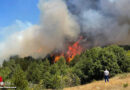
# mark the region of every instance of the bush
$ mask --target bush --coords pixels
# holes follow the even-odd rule
[[[14,74],[12,78],[12,83],[16,86],[18,90],[25,89],[27,89],[28,85],[28,81],[26,80],[26,76],[24,72],[22,70],[19,65],[18,65]]]
[[[126,83],[124,84],[123,85],[124,88],[128,87],[128,83]]]

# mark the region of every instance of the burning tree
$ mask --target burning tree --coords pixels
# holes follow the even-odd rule
[[[81,44],[80,46],[80,42],[82,39],[81,37],[80,39],[72,44],[69,44],[67,48],[67,52],[66,50],[59,52],[61,53],[57,55],[56,56],[54,52],[54,55],[51,56],[54,56],[54,62],[57,62],[60,58],[62,56],[65,58],[67,62],[68,62],[72,61],[75,56],[81,54],[81,53],[83,50],[83,48]]]

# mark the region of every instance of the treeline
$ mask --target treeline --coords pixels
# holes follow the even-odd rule
[[[23,89],[28,90],[32,88],[34,88],[34,90],[46,89],[47,88],[57,89],[61,88],[74,86],[88,83],[94,80],[99,80],[103,79],[104,76],[103,75],[104,70],[107,69],[110,71],[110,75],[111,77],[119,73],[130,72],[130,52],[126,50],[125,50],[121,47],[115,45],[111,45],[103,48],[99,47],[97,47],[87,50],[80,55],[78,55],[69,63],[67,63],[64,57],[61,57],[59,61],[55,63],[52,64],[47,58],[45,59],[35,59],[31,57],[19,58],[21,57],[16,56],[10,57],[10,58],[7,62],[6,59],[3,63],[2,67],[0,67],[0,76],[2,76],[5,83],[6,82],[11,82],[13,86],[17,86],[18,89],[23,90]]]

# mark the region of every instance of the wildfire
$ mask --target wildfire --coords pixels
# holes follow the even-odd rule
[[[76,55],[81,54],[81,53],[83,50],[83,49],[80,45],[80,40],[82,40],[82,37],[80,37],[80,39],[74,43],[70,45],[69,43],[69,47],[68,45],[67,50],[60,51],[59,50],[57,54],[57,52],[52,53],[52,55],[51,56],[54,61],[54,63],[58,61],[62,55],[66,60],[68,62],[72,61]],[[40,53],[44,50],[41,48],[40,48],[35,52]]]
[[[54,62],[57,62],[60,58],[62,56],[56,56],[54,60]]]
[[[64,54],[61,54],[61,55],[55,56],[54,62],[57,62],[60,58],[62,55],[64,57]]]
[[[62,53],[61,55],[55,56],[54,62],[57,62],[60,58],[61,56],[65,57],[67,62],[69,62],[73,60],[73,59],[76,55],[81,53],[83,49],[82,48],[79,43],[82,38],[81,38],[72,45],[69,45],[68,48],[67,52],[64,52],[64,54]]]
[[[81,53],[82,52],[82,48],[79,44],[79,41],[76,42],[71,46],[68,47],[67,56],[67,62],[70,62],[76,55]]]

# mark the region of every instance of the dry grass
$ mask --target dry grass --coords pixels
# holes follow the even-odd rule
[[[104,80],[100,81],[96,81],[89,84],[79,86],[68,88],[63,89],[66,90],[130,90],[130,73],[128,74],[124,74],[118,75],[115,77],[111,78],[109,82],[105,83]]]

